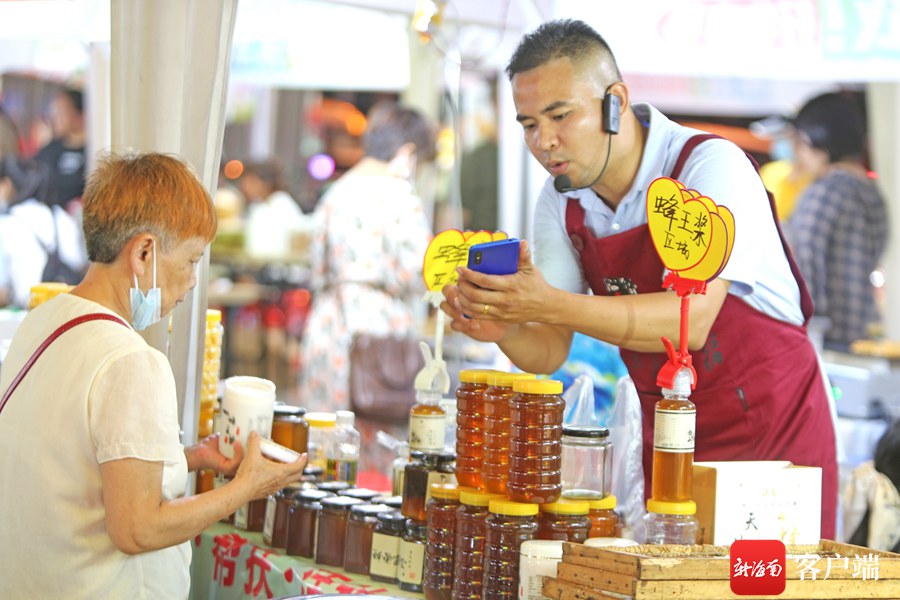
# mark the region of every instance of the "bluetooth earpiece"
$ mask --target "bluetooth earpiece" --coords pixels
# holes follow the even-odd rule
[[[620,126],[620,119],[621,101],[619,97],[610,92],[608,87],[602,102],[602,123],[603,131],[610,134],[618,134]]]

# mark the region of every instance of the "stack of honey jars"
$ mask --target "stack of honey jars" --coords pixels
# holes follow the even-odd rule
[[[480,587],[459,577],[453,589],[453,600],[473,600],[480,597],[502,600],[515,599],[518,593],[518,565],[520,544],[538,535],[541,513],[555,509],[551,529],[574,532],[571,541],[581,541],[587,536],[587,503],[560,503],[561,485],[561,442],[564,404],[561,381],[539,379],[528,373],[512,373],[490,370],[461,371],[457,397],[457,454],[456,477],[462,487],[460,515],[479,514],[483,535],[482,581]],[[472,528],[471,517],[458,520]],[[473,543],[463,541],[458,530],[458,543]],[[480,511],[467,503],[481,506]],[[568,527],[568,520],[578,522]]]

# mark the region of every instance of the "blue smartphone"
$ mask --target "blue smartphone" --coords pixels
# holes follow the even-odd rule
[[[467,267],[478,272],[494,275],[506,275],[516,273],[518,266],[520,241],[514,237],[509,239],[499,240],[472,245],[469,249]]]

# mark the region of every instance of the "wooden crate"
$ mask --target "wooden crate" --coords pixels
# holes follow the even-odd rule
[[[729,548],[722,546],[670,546],[648,545],[627,547],[599,548],[567,543],[564,547],[556,578],[545,578],[544,594],[556,600],[601,600],[626,598],[636,600],[706,600],[749,597],[732,594],[730,587],[731,570]],[[777,596],[751,596],[757,598],[801,600],[834,600],[874,598],[900,600],[900,555],[822,539],[818,545],[787,547],[785,592]]]

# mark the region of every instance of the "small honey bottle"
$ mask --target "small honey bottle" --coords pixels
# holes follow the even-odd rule
[[[692,498],[692,475],[696,419],[696,407],[689,399],[692,382],[692,370],[683,368],[676,373],[671,388],[662,388],[663,398],[656,404],[654,430],[654,446],[651,497],[647,503],[648,512],[644,519],[646,542],[658,544],[693,544],[697,534],[696,506]]]
[[[410,409],[409,428],[409,447],[411,451],[419,451],[431,453],[440,452],[444,449],[446,418],[446,410],[439,404],[442,396],[439,391],[416,390],[416,404]]]

